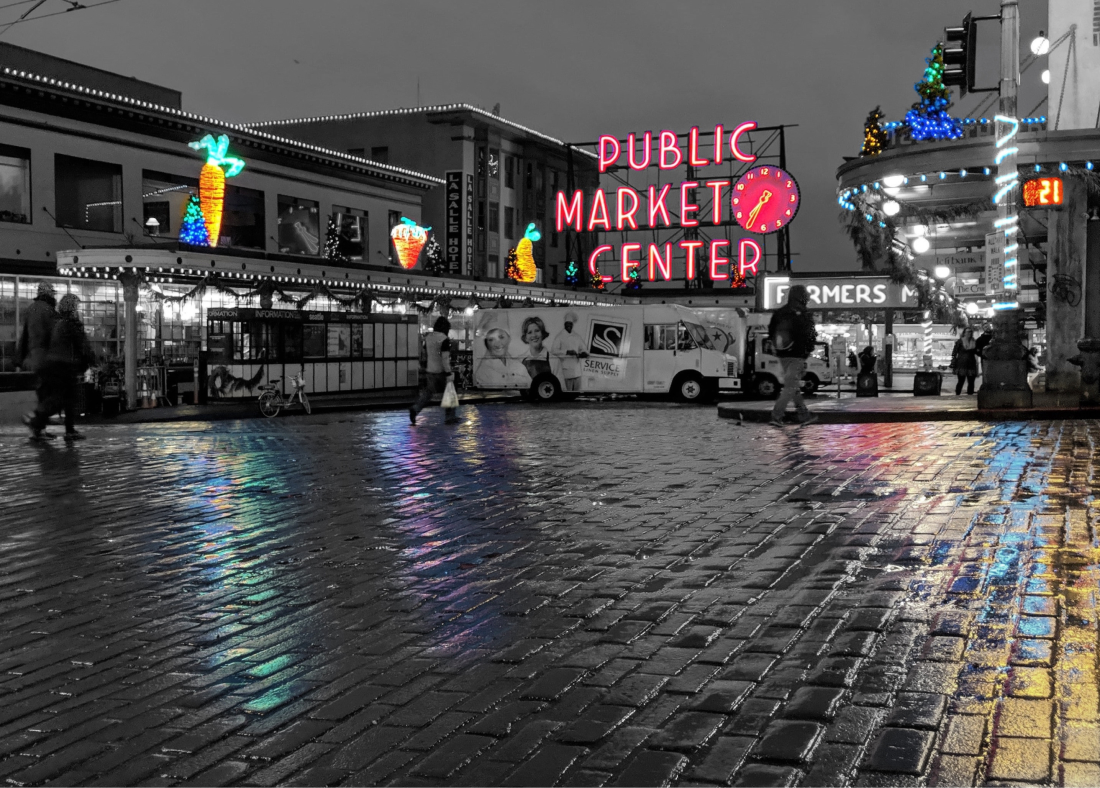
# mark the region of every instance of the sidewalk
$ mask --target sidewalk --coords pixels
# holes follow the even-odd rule
[[[215,403],[206,405],[183,405],[172,407],[142,408],[124,412],[115,417],[107,417],[91,414],[81,419],[82,423],[100,425],[173,422],[190,421],[217,421],[262,418],[256,399],[251,397],[237,401]],[[417,395],[414,389],[404,392],[371,396],[360,394],[332,395],[310,395],[310,402],[313,414],[349,411],[395,409],[408,408]],[[503,392],[470,392],[459,397],[462,404],[479,404],[488,402],[509,401],[519,398]],[[282,411],[276,418],[306,415],[299,406]]]
[[[834,424],[957,421],[1016,421],[1100,418],[1100,408],[1047,408],[978,410],[977,396],[958,396],[950,395],[915,397],[910,393],[880,393],[880,397],[857,397],[845,391],[838,400],[834,389],[831,394],[823,392],[806,400],[811,411],[819,417],[820,423]],[[768,422],[774,402],[770,401],[731,401],[718,404],[718,417],[753,422]],[[788,408],[788,422],[793,418],[793,409]]]

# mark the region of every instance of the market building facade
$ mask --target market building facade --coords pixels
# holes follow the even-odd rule
[[[21,316],[43,280],[79,296],[102,384],[123,389],[131,406],[166,398],[171,404],[208,396],[253,396],[256,385],[279,376],[286,382],[291,365],[308,375],[307,388],[319,392],[409,389],[415,386],[419,332],[435,313],[457,314],[460,344],[472,341],[461,320],[477,307],[515,302],[596,304],[616,298],[506,281],[489,282],[448,270],[426,270],[424,200],[443,193],[444,178],[181,110],[178,92],[7,45],[0,52],[0,373],[13,371]],[[421,235],[412,256],[395,235],[408,228]]]

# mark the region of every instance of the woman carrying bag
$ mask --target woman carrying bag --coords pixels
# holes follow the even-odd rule
[[[456,413],[458,401],[453,381],[453,376],[450,360],[451,343],[448,335],[450,328],[449,320],[441,316],[436,320],[432,331],[424,338],[425,362],[424,384],[415,403],[411,406],[409,411],[411,424],[416,425],[418,415],[428,404],[436,393],[442,396],[442,406],[444,410],[446,425],[459,423]]]
[[[978,374],[977,363],[977,346],[972,327],[967,327],[955,344],[952,354],[951,368],[958,377],[956,388],[956,396],[961,395],[963,383],[967,382],[967,395],[973,395],[975,380]]]

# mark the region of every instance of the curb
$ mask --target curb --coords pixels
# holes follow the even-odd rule
[[[836,411],[812,410],[822,424],[910,423],[921,422],[958,422],[969,421],[992,422],[1079,419],[1100,419],[1100,408],[1079,409],[1063,408],[1045,408],[1024,410],[1008,409],[926,411]],[[756,423],[766,423],[770,420],[771,410],[741,408],[727,404],[718,405],[718,417]]]

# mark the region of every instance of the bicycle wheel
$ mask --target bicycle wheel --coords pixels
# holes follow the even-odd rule
[[[307,415],[311,413],[311,407],[307,396],[303,390],[299,394],[301,403]]]
[[[259,407],[262,414],[268,418],[272,418],[278,415],[283,404],[281,398],[276,392],[270,391],[265,391],[259,398]]]

